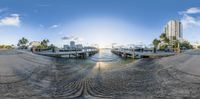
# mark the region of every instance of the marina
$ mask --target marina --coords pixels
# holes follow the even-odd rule
[[[200,99],[200,6],[200,1],[186,0],[0,0],[0,93],[0,99]]]

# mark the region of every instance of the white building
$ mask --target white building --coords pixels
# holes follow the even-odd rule
[[[33,41],[29,43],[29,46],[30,48],[40,46],[41,44],[41,42],[37,41]]]
[[[182,26],[181,22],[180,22],[176,20],[172,20],[168,22],[164,28],[163,33],[165,33],[167,38],[171,41],[172,41],[174,37],[179,40],[179,39],[183,39]]]

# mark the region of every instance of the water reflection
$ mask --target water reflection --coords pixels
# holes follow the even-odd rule
[[[90,58],[92,60],[96,62],[114,62],[119,60],[120,58],[116,55],[110,52],[112,51],[109,49],[102,49],[99,51],[100,52],[96,54]]]
[[[125,67],[126,64],[134,62],[133,61],[133,59],[123,59],[116,55],[112,53],[110,49],[102,49],[99,51],[100,52],[96,54],[89,59],[93,61],[96,63],[96,64],[94,68],[95,70],[101,72],[114,69],[115,67],[115,69],[119,67]]]
[[[116,55],[112,53],[110,49],[101,49],[98,53],[86,59],[73,59],[61,58],[57,58],[52,61],[52,62],[60,65],[56,65],[60,67],[63,66],[66,68],[70,67],[85,68],[90,69],[88,68],[95,70],[96,72],[99,71],[104,71],[109,70],[114,68],[123,67],[127,64],[133,62],[133,59],[123,59]]]
[[[101,70],[102,68],[104,70],[108,68],[108,66],[106,65],[109,65],[104,62],[96,62],[96,64],[95,68],[98,69],[99,73]]]

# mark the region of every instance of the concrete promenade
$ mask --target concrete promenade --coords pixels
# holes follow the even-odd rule
[[[104,63],[99,63],[89,66],[83,66],[85,65],[77,62],[75,66],[64,64],[57,62],[54,58],[37,55],[26,52],[26,53],[13,50],[8,51],[0,51],[0,99],[64,99],[68,98],[89,99],[100,99],[104,98],[108,99],[112,98],[125,99],[200,99],[200,64],[199,66],[200,58],[200,50],[193,50],[189,51],[176,55],[167,57],[152,59],[140,59],[132,63],[127,64],[123,66],[117,67],[113,69],[109,69],[102,64]]]

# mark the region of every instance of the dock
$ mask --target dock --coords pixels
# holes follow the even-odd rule
[[[135,58],[133,59],[142,58],[154,58],[165,57],[174,55],[177,53],[171,52],[159,52],[153,53],[153,51],[149,51],[145,52],[146,51],[140,52],[142,51],[136,51],[133,49],[112,49],[111,52],[123,58]]]
[[[73,57],[78,58],[86,58],[97,53],[98,53],[99,49],[95,48],[82,48],[84,49],[74,50],[63,50],[53,51],[55,52],[51,51],[48,51],[36,52],[36,54],[47,56],[56,57],[62,57],[75,58]]]
[[[135,58],[135,51],[130,49],[126,50],[128,49],[111,49],[111,52],[121,57],[125,58],[132,57],[130,58]]]

